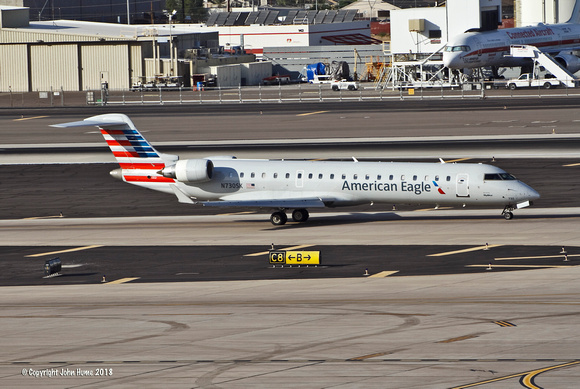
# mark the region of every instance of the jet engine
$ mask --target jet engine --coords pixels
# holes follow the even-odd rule
[[[561,65],[566,68],[569,72],[574,73],[580,70],[580,58],[572,53],[573,52],[561,52],[553,58]]]
[[[165,177],[175,179],[181,182],[197,183],[211,180],[213,175],[214,166],[211,160],[205,159],[191,159],[187,160],[183,160],[177,161],[175,165],[167,166],[159,172],[159,173]]]

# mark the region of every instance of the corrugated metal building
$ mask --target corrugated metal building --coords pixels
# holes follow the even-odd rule
[[[50,22],[31,22],[22,16],[27,13],[27,9],[15,7],[0,7],[0,91],[21,91],[58,90],[75,91],[100,89],[103,83],[107,81],[109,89],[128,89],[136,80],[155,76],[159,74],[189,76],[190,65],[186,59],[178,59],[187,49],[205,47],[217,52],[219,43],[218,33],[214,31],[191,33],[172,31],[168,28],[160,27],[126,25],[59,20]],[[154,62],[158,62],[158,66],[145,66],[147,57]],[[173,50],[173,56],[170,55],[170,46]],[[185,74],[177,73],[182,68]],[[168,59],[173,57],[174,65]],[[172,68],[176,73],[169,74]],[[169,61],[169,66],[162,66]]]

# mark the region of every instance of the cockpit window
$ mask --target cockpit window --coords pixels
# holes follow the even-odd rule
[[[518,179],[514,176],[508,173],[496,173],[492,174],[485,174],[484,176],[484,180],[486,181],[499,180],[516,180]]]
[[[516,180],[518,179],[514,176],[508,173],[500,173],[500,177],[501,176],[503,180]]]
[[[446,52],[466,52],[471,50],[469,46],[465,45],[462,45],[458,46],[447,46],[445,49]]]

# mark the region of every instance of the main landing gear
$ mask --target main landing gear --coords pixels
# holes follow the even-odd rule
[[[509,220],[513,219],[513,215],[514,216],[512,212],[514,208],[512,207],[506,206],[503,211],[502,214],[505,220]]]
[[[283,225],[287,222],[288,218],[284,210],[280,210],[272,213],[270,219],[271,223],[276,226]],[[292,219],[296,222],[306,222],[309,217],[309,212],[305,209],[297,209],[292,212]]]

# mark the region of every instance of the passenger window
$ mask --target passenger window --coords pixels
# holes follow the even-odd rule
[[[401,180],[405,180],[405,175],[401,175]]]
[[[343,180],[346,179],[346,175],[344,174],[342,174],[342,178]]]
[[[318,178],[321,179],[323,178],[323,174],[319,174]]]
[[[439,181],[439,177],[437,174],[435,177],[435,181]]]
[[[382,178],[382,176],[381,175],[377,175],[377,180],[381,180]]]
[[[313,178],[313,174],[311,173],[309,173],[308,178],[311,179]]]
[[[391,174],[389,177],[389,181],[390,179],[392,181],[394,178],[393,174],[392,176]]]
[[[334,179],[334,174],[330,174],[330,179]]]
[[[370,177],[367,173],[367,175],[365,175],[365,179],[368,180],[370,179]]]
[[[429,177],[427,174],[425,177],[425,181],[429,181]]]
[[[251,174],[251,178],[254,178],[255,177],[255,173],[253,171]]]
[[[266,178],[266,173],[262,173],[262,178]]]
[[[244,173],[242,172],[240,172],[240,178],[243,178],[244,177]]]
[[[278,173],[274,173],[273,176],[273,178],[277,178],[278,177]]]
[[[285,179],[289,179],[290,177],[290,173],[286,173],[285,177],[287,178]]]
[[[446,181],[451,181],[451,176],[447,176],[446,179]]]
[[[356,174],[354,174],[353,177],[354,180],[357,180],[358,179],[358,175]]]
[[[414,175],[413,177],[413,181],[417,181],[417,177],[418,179],[417,175]]]
[[[298,173],[297,178],[300,179],[302,178],[302,173]]]

